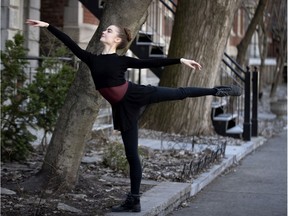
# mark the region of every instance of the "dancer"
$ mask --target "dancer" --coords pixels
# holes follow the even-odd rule
[[[184,58],[138,59],[130,57],[117,55],[115,50],[125,48],[131,39],[130,30],[115,25],[110,25],[102,34],[100,40],[104,44],[104,49],[100,55],[93,54],[80,48],[71,38],[48,23],[41,21],[28,19],[26,23],[32,26],[39,27],[45,27],[60,40],[82,61],[89,67],[96,88],[105,99],[111,104],[113,117],[114,128],[120,131],[124,144],[126,157],[128,161],[130,169],[130,179],[131,189],[127,196],[126,200],[120,205],[112,208],[113,212],[141,212],[140,197],[139,193],[142,175],[142,170],[138,152],[138,119],[141,107],[150,104],[165,101],[178,100],[182,100],[189,97],[196,97],[212,95],[215,96],[241,96],[241,89],[236,86],[220,86],[213,88],[183,87],[177,88],[173,88],[138,85],[125,80],[125,73],[128,68],[150,68],[166,66],[181,63],[191,68],[201,70],[201,65],[196,61]]]

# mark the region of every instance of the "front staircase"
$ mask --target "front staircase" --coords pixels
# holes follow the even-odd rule
[[[256,66],[253,72],[250,71],[250,67],[246,67],[246,71],[232,58],[226,53],[224,53],[222,61],[221,69],[220,74],[220,85],[234,84],[239,86],[243,89],[243,94],[239,97],[226,97],[219,99],[215,97],[215,99],[212,103],[211,108],[212,108],[211,115],[212,122],[216,133],[223,136],[228,136],[236,138],[240,138],[249,141],[251,138],[251,136],[258,136],[258,72]]]
[[[219,101],[213,101],[211,106],[212,110],[211,111],[211,115],[212,123],[214,127],[216,133],[223,136],[228,136],[236,138],[243,138],[242,133],[243,135],[243,127],[241,123],[239,121],[239,115],[236,113],[231,113],[225,109],[228,107],[226,100],[221,100]]]
[[[154,37],[153,32],[149,32],[139,31],[139,32],[136,37],[133,41],[130,47],[131,50],[137,57],[141,59],[154,58],[161,58],[166,57],[165,50],[164,52],[165,46],[165,45],[158,44],[154,42],[153,35]],[[159,78],[161,77],[161,73],[163,70],[163,68],[151,68],[150,70]]]

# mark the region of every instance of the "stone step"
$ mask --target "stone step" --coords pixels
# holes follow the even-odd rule
[[[231,128],[226,131],[227,134],[242,134],[243,132],[243,126],[241,125],[237,125]]]
[[[214,109],[222,107],[227,105],[227,101],[225,100],[221,100],[219,101],[213,101],[211,104],[211,108]]]
[[[235,114],[227,113],[222,113],[224,114],[220,114],[214,117],[213,120],[216,121],[229,121],[233,119],[237,118],[238,114],[234,113]]]

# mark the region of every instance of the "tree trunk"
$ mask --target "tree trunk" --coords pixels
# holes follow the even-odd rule
[[[239,5],[240,1],[234,0],[213,1],[205,0],[202,1],[194,0],[188,1],[178,1],[178,3],[169,52],[169,57],[183,57],[193,59],[199,62],[203,67],[202,71],[194,71],[182,65],[168,66],[162,74],[160,85],[163,86],[177,87],[182,86],[214,87],[217,78],[218,70],[231,28],[234,14]],[[210,134],[212,130],[210,117],[212,97],[203,97],[201,98],[190,99],[179,102],[166,102],[149,107],[144,113],[143,119],[141,121],[143,127],[155,130],[171,133],[176,133],[188,135]]]
[[[268,34],[267,28],[265,24],[263,18],[261,22],[261,27],[258,32],[259,39],[259,43],[260,59],[261,61],[259,69],[259,97],[261,100],[263,92],[262,94],[264,84],[263,75],[265,67],[265,59],[267,58],[268,50]]]
[[[282,74],[284,66],[284,59],[287,59],[279,56],[276,61],[277,61],[276,67],[273,73],[274,75],[274,79],[272,85],[271,83],[271,88],[270,95],[271,101],[277,101],[278,99],[276,95],[277,92],[277,88],[281,82]]]
[[[277,100],[276,96],[277,88],[280,83],[282,78],[284,65],[286,60],[287,60],[287,1],[285,0],[278,0],[273,2],[272,6],[271,4],[272,9],[272,13],[271,17],[272,21],[272,30],[273,44],[274,44],[277,55],[276,60],[277,61],[275,70],[273,74],[274,74],[274,78],[273,82],[271,86],[271,90],[270,94],[271,100]]]
[[[239,44],[238,43],[237,48],[238,52],[236,60],[239,65],[244,66],[245,62],[246,53],[252,37],[255,31],[257,26],[261,21],[263,19],[263,15],[265,10],[265,8],[268,2],[268,0],[259,0],[259,2],[254,15],[249,25],[243,38]]]
[[[44,180],[43,184],[49,185],[49,188],[60,190],[60,191],[73,188],[77,182],[78,176],[78,171],[84,150],[85,143],[91,132],[92,126],[97,116],[98,111],[101,98],[95,89],[88,67],[83,63],[81,63],[74,82],[71,87],[68,94],[64,105],[60,113],[52,138],[48,147],[44,162],[41,170],[38,174],[40,179]],[[117,0],[107,0],[105,6],[102,18],[99,26],[88,45],[87,50],[93,53],[100,53],[102,50],[99,40],[102,31],[108,26],[112,24],[116,24],[130,28],[133,36],[137,32],[146,19],[146,12],[151,0],[131,0],[127,1]],[[122,55],[127,50],[122,50]]]

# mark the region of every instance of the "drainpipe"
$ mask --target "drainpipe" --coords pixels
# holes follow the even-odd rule
[[[250,103],[251,93],[250,95],[251,89],[251,73],[249,68],[247,65],[247,70],[245,73],[245,92],[244,109],[244,124],[243,139],[246,141],[250,141],[251,139],[251,130],[250,113]]]
[[[253,72],[252,83],[252,118],[252,136],[257,137],[258,135],[258,72],[257,67],[255,67]]]

